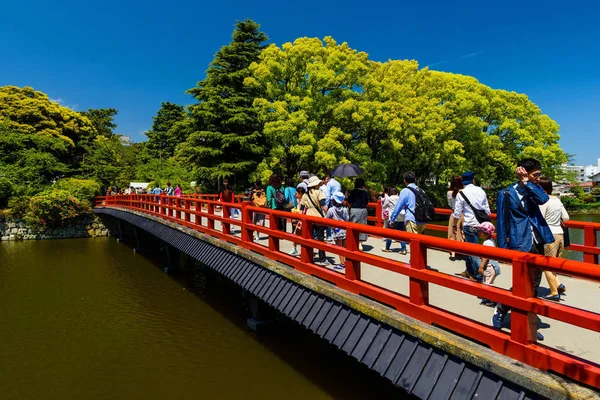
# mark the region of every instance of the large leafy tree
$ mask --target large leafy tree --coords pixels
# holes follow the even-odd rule
[[[0,86],[0,175],[22,186],[20,192],[24,194],[36,190],[58,178],[67,175],[78,166],[73,163],[77,156],[77,147],[82,138],[93,134],[94,128],[89,119],[79,113],[50,100],[47,95],[28,87]]]
[[[249,66],[257,60],[268,38],[260,29],[259,25],[251,20],[237,22],[230,44],[223,47],[217,52],[214,59],[206,73],[206,78],[187,92],[196,98],[198,103],[190,107],[191,128],[192,132],[184,143],[177,148],[177,155],[179,159],[193,165],[196,178],[212,183],[218,179],[237,175],[246,179],[262,159],[264,151],[264,142],[256,110],[253,106],[254,99],[263,95],[260,87],[244,85],[244,80],[251,74]]]
[[[492,89],[471,77],[419,68],[416,61],[389,61],[381,63],[369,61],[366,54],[354,50],[327,37],[324,41],[314,38],[301,38],[280,47],[272,45],[263,51],[259,61],[251,65],[252,76],[246,79],[247,86],[263,88],[265,96],[255,101],[261,119],[265,124],[264,133],[270,147],[256,174],[267,175],[273,171],[292,174],[301,169],[323,172],[342,162],[354,162],[362,165],[367,179],[373,183],[397,184],[402,182],[403,172],[410,170],[415,171],[422,182],[444,182],[465,170],[474,170],[487,186],[506,185],[513,177],[514,166],[519,158],[535,157],[544,163],[548,175],[555,176],[567,157],[558,144],[558,126],[523,94]]]
[[[189,132],[187,116],[183,106],[167,102],[163,102],[154,119],[152,130],[145,132],[148,137],[147,148],[150,154],[155,157],[159,158],[160,163],[162,166],[162,160],[167,159],[173,156],[177,145],[184,142]]]

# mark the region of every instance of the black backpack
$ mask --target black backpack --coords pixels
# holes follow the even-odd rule
[[[433,204],[432,203],[424,191],[420,188],[414,189],[410,187],[406,187],[412,191],[415,196],[416,201],[415,204],[415,210],[410,210],[413,214],[415,216],[415,220],[419,222],[427,222],[432,221],[435,213]]]
[[[284,209],[285,206],[287,202],[286,201],[284,192],[279,189],[275,189],[274,200],[276,209]]]

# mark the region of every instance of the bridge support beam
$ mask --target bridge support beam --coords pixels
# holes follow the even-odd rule
[[[266,303],[246,290],[243,290],[243,296],[249,311],[250,311],[251,317],[247,319],[247,326],[255,332],[260,333],[267,331],[273,326],[276,321],[277,313],[275,310]]]
[[[146,233],[142,230],[134,226],[133,230],[136,242],[136,246],[132,249],[135,253],[150,252],[159,252],[163,250],[163,245],[161,241]]]
[[[167,265],[163,269],[165,273],[170,274],[174,274],[179,272],[180,251],[172,246],[167,244],[165,248],[167,259]]]

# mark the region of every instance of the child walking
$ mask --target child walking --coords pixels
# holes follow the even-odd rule
[[[349,218],[349,214],[347,208],[342,205],[345,199],[345,195],[339,191],[335,191],[331,197],[332,203],[332,207],[329,208],[326,217],[334,220],[348,222]],[[333,228],[332,237],[336,245],[343,247],[346,245],[346,230],[339,228]],[[345,257],[339,255],[339,264],[335,265],[333,269],[340,270],[345,269]]]
[[[490,285],[494,283],[496,277],[500,275],[501,271],[499,266],[498,261],[484,258],[480,262],[478,270],[479,275],[482,276],[482,282],[487,285]],[[493,237],[495,230],[495,226],[489,222],[484,222],[478,226],[479,236],[484,240],[483,245],[485,246],[496,247]],[[490,300],[483,298],[480,305],[493,306],[496,304]]]

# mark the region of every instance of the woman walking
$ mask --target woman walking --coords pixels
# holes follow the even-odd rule
[[[460,218],[456,219],[453,215],[456,203],[456,198],[459,192],[459,191],[463,189],[462,176],[455,176],[450,183],[450,187],[447,193],[448,204],[452,212],[449,220],[448,239],[457,241],[464,242],[464,233],[463,229],[464,221],[464,214],[461,214]],[[456,255],[454,252],[450,252],[450,260],[454,261],[456,259]],[[458,229],[452,229],[455,225]]]
[[[322,182],[317,176],[310,177],[307,186],[309,191],[303,195],[301,202],[301,212],[305,212],[308,216],[325,218],[327,212],[326,199],[323,193],[319,188],[319,187]],[[324,242],[325,240],[325,235],[326,227],[322,225],[315,225],[314,229],[316,233],[317,240]],[[319,248],[317,262],[323,262],[327,261],[325,251],[320,249]]]
[[[560,258],[564,250],[564,240],[563,221],[569,220],[569,215],[558,197],[552,195],[553,184],[551,180],[546,178],[541,178],[539,184],[550,198],[545,204],[539,206],[541,214],[545,219],[555,239],[553,243],[545,244],[544,249],[545,256],[550,257],[555,257]],[[560,301],[560,297],[566,290],[565,286],[560,282],[556,273],[543,270],[551,292],[544,298],[548,300]]]
[[[383,206],[385,212],[387,210],[387,227],[391,229],[400,230],[405,231],[404,220],[405,212],[406,211],[402,210],[392,225],[389,224],[389,216],[393,211],[399,198],[398,191],[396,188],[390,188],[389,192],[389,196]],[[385,245],[382,249],[382,251],[387,252],[391,252],[390,248],[391,246],[392,240],[388,238],[385,239]],[[405,255],[407,254],[407,248],[405,242],[400,242],[400,254]]]
[[[355,183],[355,187],[350,193],[347,200],[349,204],[350,210],[349,212],[350,222],[367,225],[367,208],[369,197],[366,189],[365,188],[365,182],[363,178],[358,178]],[[368,239],[368,235],[364,233],[359,233],[359,250],[363,251],[363,243]]]
[[[269,179],[268,185],[266,189],[266,192],[268,208],[275,210],[283,211],[286,203],[285,198],[284,190],[280,176],[276,174],[272,174]],[[286,230],[286,220],[283,218],[278,218],[278,230],[285,232]]]

